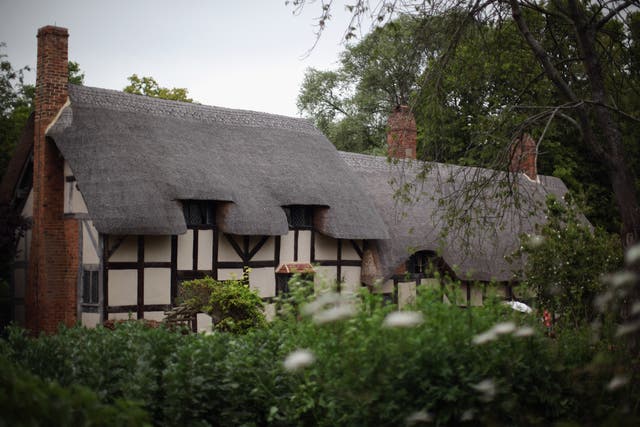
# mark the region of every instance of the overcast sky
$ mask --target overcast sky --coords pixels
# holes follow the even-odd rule
[[[36,60],[36,34],[39,27],[55,24],[69,29],[69,59],[78,62],[85,75],[85,85],[122,90],[127,84],[127,77],[134,73],[155,78],[162,87],[186,87],[194,100],[204,104],[297,116],[296,98],[307,66],[322,69],[334,68],[342,47],[340,43],[348,19],[344,10],[336,8],[333,20],[317,46],[308,57],[304,57],[315,41],[315,17],[318,13],[318,5],[313,5],[298,16],[292,15],[292,9],[281,0],[0,0],[0,40],[8,45],[4,50],[15,69],[28,64],[35,70]],[[34,71],[28,75],[31,82],[36,77]]]

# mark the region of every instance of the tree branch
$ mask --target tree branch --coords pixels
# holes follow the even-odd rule
[[[599,20],[593,27],[597,30],[602,27],[619,13],[630,6],[635,3],[637,4],[639,0],[627,0],[620,4],[609,12],[609,13]]]

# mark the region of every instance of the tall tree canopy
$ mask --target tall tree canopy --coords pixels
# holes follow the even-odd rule
[[[0,43],[0,178],[4,175],[6,168],[28,118],[34,107],[35,91],[34,85],[24,83],[24,73],[30,71],[29,65],[15,70],[4,51],[5,43]],[[77,62],[69,61],[68,68],[69,82],[74,84],[83,85],[85,76]]]
[[[185,88],[166,88],[159,85],[153,77],[140,77],[135,74],[128,77],[130,84],[123,89],[127,93],[142,95],[171,100],[187,102],[193,102],[193,99],[188,97],[188,90]]]
[[[438,37],[437,51],[431,55],[420,80],[419,89],[410,102],[419,117],[423,146],[430,158],[495,167],[500,162],[506,165],[505,147],[521,132],[530,132],[538,139],[544,173],[553,173],[578,183],[586,176],[593,181],[606,183],[617,211],[623,242],[627,247],[640,239],[640,213],[636,180],[638,169],[638,137],[640,76],[638,70],[640,24],[637,12],[639,0],[567,0],[555,1],[505,0],[473,1],[447,0],[432,2],[401,0],[374,2],[354,0],[347,6],[354,20],[347,31],[347,38],[354,36],[357,22],[364,18],[383,23],[401,12],[419,20],[446,19],[443,25],[426,27],[428,37]],[[321,2],[319,25],[320,32],[329,21],[336,2]],[[434,47],[429,44],[416,44],[414,48],[424,52]],[[314,2],[297,0],[290,3],[298,8]],[[600,192],[592,186],[586,186],[585,192]]]

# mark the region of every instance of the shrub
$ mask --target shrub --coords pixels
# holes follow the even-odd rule
[[[235,280],[218,281],[210,277],[183,282],[181,286],[181,303],[188,306],[190,310],[203,312],[209,314],[213,320],[213,328],[219,331],[237,333],[244,333],[253,328],[266,326],[263,303],[256,291],[250,289],[248,281],[249,270],[245,270],[241,279]]]
[[[550,197],[547,201],[548,221],[545,225],[538,227],[536,236],[522,236],[522,252],[527,257],[524,269],[524,285],[533,291],[538,306],[548,310],[559,316],[559,323],[576,326],[592,321],[597,314],[593,299],[605,289],[601,278],[602,274],[614,271],[621,266],[622,256],[621,245],[618,238],[598,228],[594,229],[584,220],[580,220],[576,208],[570,203],[562,203]]]
[[[115,330],[62,329],[58,335],[32,339],[13,330],[0,352],[44,379],[60,381],[63,385],[80,384],[95,390],[100,401],[113,402],[120,398],[140,401],[151,415],[155,425],[211,425],[334,426],[368,425],[395,426],[429,418],[436,425],[550,425],[570,422],[574,425],[619,424],[622,420],[630,425],[639,422],[640,383],[637,370],[629,369],[625,382],[610,387],[620,365],[638,364],[627,349],[606,335],[598,342],[592,342],[592,330],[583,327],[563,330],[553,339],[543,333],[535,316],[515,312],[499,303],[465,309],[441,303],[442,293],[421,289],[406,323],[384,321],[397,308],[383,304],[381,297],[367,293],[347,299],[334,293],[319,297],[323,304],[299,305],[299,315],[285,316],[264,328],[254,328],[241,335],[223,333],[182,335],[165,329],[146,329],[136,322],[116,326]],[[303,364],[283,363],[288,356],[299,350],[308,356]],[[356,310],[335,310],[347,306]],[[327,313],[341,313],[331,318]]]
[[[0,426],[11,426],[15,427],[44,425],[59,426],[137,426],[148,425],[149,419],[148,415],[138,404],[122,399],[115,399],[113,404],[102,403],[94,392],[85,387],[73,386],[66,388],[61,386],[57,383],[43,380],[15,366],[4,358],[0,356]]]

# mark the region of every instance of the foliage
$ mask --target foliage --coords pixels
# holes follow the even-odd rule
[[[340,56],[340,67],[334,71],[321,71],[311,68],[307,70],[297,101],[299,110],[313,119],[315,123],[339,149],[348,151],[378,153],[384,153],[386,123],[388,114],[396,105],[407,104],[415,92],[426,63],[428,55],[433,54],[433,42],[425,29],[427,22],[404,17],[375,30],[359,43],[347,46]]]
[[[83,85],[84,83],[85,74],[82,71],[78,63],[73,61],[68,61],[68,77],[69,83],[79,85]]]
[[[0,43],[0,177],[4,176],[9,161],[29,115],[33,109],[33,102],[35,94],[35,88],[31,85],[24,84],[24,73],[30,70],[28,66],[16,70],[9,61],[6,54],[1,51],[5,47],[5,43]]]
[[[410,0],[372,2],[368,0],[356,0],[347,7],[352,19],[346,31],[346,40],[353,38],[358,27],[370,17],[383,29],[399,16],[427,23],[412,34],[415,39],[431,39],[431,43],[407,43],[406,50],[427,56],[426,64],[415,80],[418,84],[410,100],[416,116],[424,159],[433,160],[505,170],[508,164],[508,147],[519,134],[527,132],[540,142],[540,172],[562,178],[574,193],[586,201],[588,209],[586,213],[592,222],[624,235],[623,244],[629,246],[640,237],[637,176],[640,172],[640,153],[637,142],[640,83],[638,69],[640,14],[634,8],[637,2],[619,0],[583,2],[575,0],[534,2],[517,0],[476,2],[453,0],[430,2]],[[332,140],[339,141],[341,137],[330,131],[340,122],[307,108]],[[318,37],[328,23],[337,4],[323,2],[318,18]],[[333,97],[333,106],[353,97],[349,91],[339,91]],[[318,6],[313,1],[300,0],[289,3],[297,10]],[[370,103],[382,102],[385,96],[372,92]],[[357,82],[366,72],[361,68],[351,80]],[[302,95],[308,86],[305,81]]]
[[[592,229],[589,224],[579,217],[578,209],[571,203],[566,204],[551,197],[547,200],[548,222],[538,228],[535,236],[522,236],[521,254],[526,255],[523,285],[531,289],[535,296],[538,307],[546,309],[558,316],[560,324],[576,326],[593,321],[598,313],[594,304],[595,298],[605,290],[605,284],[601,281],[603,273],[610,273],[620,268],[622,260],[621,246],[618,237],[610,234],[599,228]]]
[[[61,329],[57,335],[33,339],[13,331],[0,350],[16,364],[47,380],[57,379],[62,384],[80,384],[97,391],[105,403],[122,397],[141,401],[153,416],[154,425],[261,425],[290,426],[405,425],[408,419],[430,419],[435,425],[545,425],[565,423],[597,425],[632,425],[640,420],[637,403],[640,398],[639,370],[631,370],[625,385],[606,389],[620,362],[632,358],[625,348],[605,334],[594,344],[590,328],[574,328],[551,339],[542,332],[537,316],[517,313],[500,304],[464,309],[441,303],[442,295],[422,288],[413,309],[421,313],[419,322],[392,327],[385,321],[396,307],[383,303],[381,297],[366,293],[355,299],[326,294],[318,299],[332,302],[310,311],[310,305],[296,302],[308,316],[276,320],[266,328],[254,329],[245,334],[182,335],[166,329],[147,329],[135,322],[116,326],[114,331],[81,328]],[[331,310],[333,304],[354,304],[350,318],[319,323],[317,314]],[[296,369],[282,363],[294,351],[304,349],[314,356]],[[483,344],[473,344],[474,338],[492,329],[502,331]]]
[[[263,303],[256,291],[250,289],[248,275],[250,270],[245,270],[242,277],[238,279],[219,281],[209,277],[183,282],[181,286],[181,301],[193,310],[209,314],[213,320],[213,328],[218,331],[237,333],[244,333],[253,328],[265,326],[266,322],[263,310]]]
[[[160,86],[153,77],[139,77],[136,73],[128,77],[130,84],[123,89],[127,93],[149,96],[163,99],[187,102],[193,102],[193,99],[188,97],[188,90],[185,88],[168,88]]]
[[[11,426],[16,427],[42,425],[71,426],[139,426],[148,425],[148,415],[138,404],[122,399],[117,399],[111,404],[102,403],[94,392],[85,387],[79,386],[62,387],[56,382],[41,379],[12,364],[4,358],[0,356],[0,427]]]

